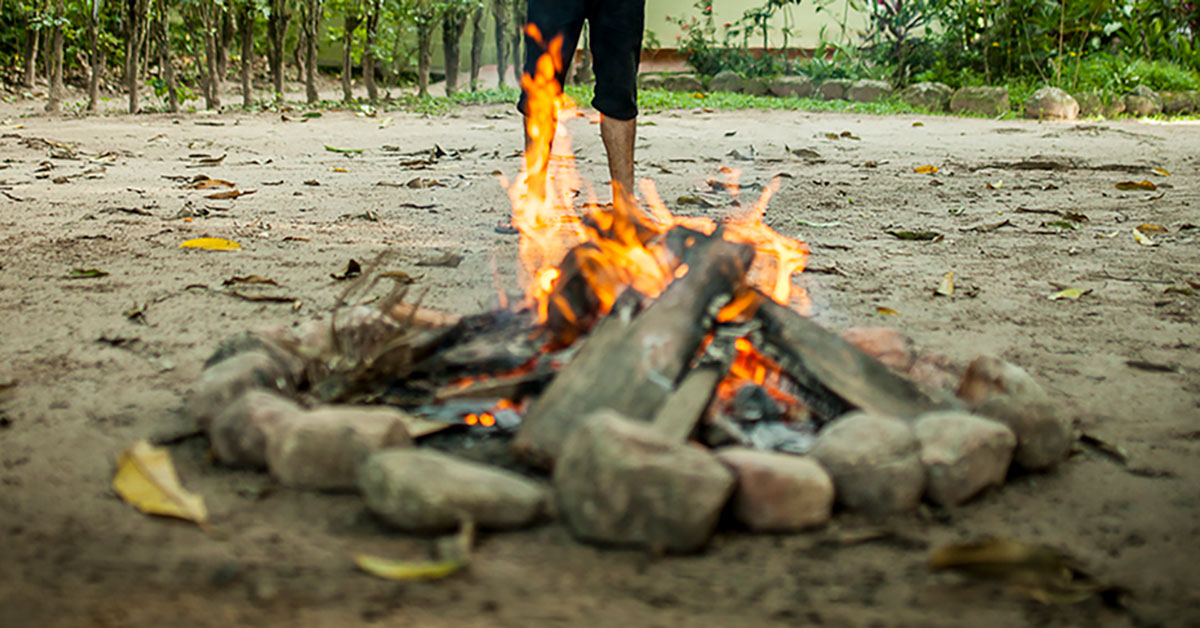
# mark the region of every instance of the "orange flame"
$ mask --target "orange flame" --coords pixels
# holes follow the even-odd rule
[[[797,404],[798,400],[782,388],[783,370],[776,362],[757,351],[751,342],[745,338],[740,338],[735,341],[736,355],[726,376],[718,386],[717,395],[724,400],[730,400],[744,382],[751,382],[763,387],[773,399],[791,405]]]

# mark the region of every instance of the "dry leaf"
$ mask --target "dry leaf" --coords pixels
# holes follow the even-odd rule
[[[912,127],[923,127],[925,123],[918,121],[916,121],[912,123]]]
[[[188,186],[189,188],[199,190],[204,190],[216,188],[234,188],[237,186],[233,183],[225,180],[206,178],[196,181]]]
[[[1144,180],[1139,182],[1131,181],[1120,182],[1116,184],[1116,188],[1123,191],[1140,190],[1153,191],[1157,190],[1157,185],[1147,180]]]
[[[1153,232],[1160,233],[1166,233],[1167,229],[1160,225],[1148,223],[1144,223],[1135,228],[1136,230],[1145,233],[1149,233]]]
[[[995,538],[973,543],[941,546],[932,553],[928,565],[931,570],[953,570],[978,578],[999,581],[1018,587],[1035,600],[1048,604],[1074,604],[1096,595],[1119,594],[1123,592],[1120,588],[1100,582],[1082,570],[1070,557],[1050,547],[1006,539]]]
[[[876,312],[881,315],[887,315],[900,316],[900,313],[896,310],[892,308],[885,306],[876,306]]]
[[[914,168],[914,173],[921,174],[936,174],[939,170],[937,166],[931,165],[925,165]]]
[[[180,483],[168,451],[163,448],[155,448],[143,438],[123,452],[117,461],[117,471],[112,483],[113,488],[122,499],[146,513],[174,517],[201,523],[207,520],[207,511],[202,497],[185,490]]]
[[[349,173],[348,169],[340,167],[335,167],[331,170],[336,173]]]
[[[1062,300],[1066,299],[1073,300],[1077,300],[1081,297],[1092,292],[1092,289],[1068,288],[1060,291],[1048,297],[1049,300]]]
[[[1149,247],[1157,246],[1157,243],[1144,234],[1140,230],[1136,228],[1132,230],[1133,237],[1138,244]]]
[[[277,282],[269,278],[257,275],[251,275],[247,276],[235,276],[223,281],[222,284],[226,286],[242,283],[245,284],[259,284],[279,286]]]
[[[1112,239],[1118,236],[1120,232],[1118,231],[1114,231],[1107,234],[1098,233],[1094,236],[1098,239]]]
[[[1164,177],[1167,177],[1171,176],[1170,172],[1160,167],[1156,167],[1152,169],[1154,173]]]
[[[182,248],[193,248],[217,251],[228,251],[239,250],[243,247],[236,242],[221,238],[209,237],[187,240],[179,245]]]
[[[248,190],[242,191],[234,189],[215,193],[210,195],[207,195],[206,198],[216,200],[221,200],[236,199],[242,196],[253,194],[257,190]]]
[[[950,296],[954,294],[954,271],[948,271],[943,277],[938,288],[935,291],[935,295]]]
[[[353,556],[355,564],[361,569],[371,574],[381,578],[393,580],[428,580],[444,578],[458,571],[464,567],[465,563],[453,560],[447,561],[426,561],[418,562],[393,560],[360,553]]]
[[[996,190],[1001,189],[1003,185],[1003,181],[997,181],[993,183],[992,182],[986,183],[986,188],[989,189]]]

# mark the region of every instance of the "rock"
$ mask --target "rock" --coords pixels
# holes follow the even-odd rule
[[[643,74],[638,76],[638,84],[640,88],[649,89],[660,89],[664,87],[665,83],[665,79],[662,75],[656,74]]]
[[[953,95],[953,90],[947,85],[936,82],[923,82],[913,84],[903,90],[900,94],[900,98],[907,103],[915,107],[923,107],[934,112],[941,112],[946,111]]]
[[[848,87],[845,93],[846,100],[853,102],[867,103],[874,102],[886,97],[892,93],[893,89],[892,85],[884,81],[874,80],[859,80]]]
[[[255,331],[239,334],[223,342],[218,348],[206,361],[204,366],[207,368],[241,353],[256,351],[269,355],[280,363],[291,376],[292,383],[298,383],[304,371],[305,361],[296,350],[300,343],[298,336],[287,326],[278,325]]]
[[[554,470],[553,478],[559,509],[571,531],[580,539],[598,543],[638,546],[654,551],[691,552],[699,549],[710,539],[721,512],[734,489],[734,475],[703,449],[669,440],[648,424],[631,420],[609,410],[603,410],[586,417],[565,442]]]
[[[1200,113],[1200,91],[1175,91],[1173,92],[1162,92],[1162,112],[1171,115],[1183,115]]]
[[[914,421],[913,428],[921,448],[920,458],[927,471],[927,494],[933,502],[943,505],[958,505],[990,486],[998,486],[1003,483],[1016,446],[1016,437],[1010,429],[1001,423],[962,412],[940,411],[922,415]]]
[[[412,447],[412,440],[404,426],[404,417],[401,411],[388,407],[327,406],[310,411],[300,420],[280,424],[267,444],[267,463],[271,474],[285,486],[319,490],[353,490],[356,486],[359,465],[371,454],[385,448]]]
[[[712,77],[709,82],[709,89],[714,92],[723,92],[740,93],[744,90],[745,79],[735,72],[731,70],[722,70]]]
[[[195,389],[189,398],[186,411],[201,429],[207,430],[212,420],[246,391],[257,388],[288,393],[292,390],[291,375],[285,366],[271,356],[261,351],[250,351],[235,354],[204,369]]]
[[[908,370],[908,377],[919,384],[933,390],[939,391],[952,392],[956,390],[961,379],[960,372],[946,356],[938,354],[926,354],[918,357]]]
[[[820,95],[823,100],[845,100],[846,91],[854,82],[849,79],[829,79],[819,84],[816,89],[816,93]]]
[[[955,92],[950,101],[950,111],[954,113],[971,112],[991,116],[997,116],[1010,110],[1009,97],[1007,89],[1003,87],[977,86],[968,86],[961,88]]]
[[[281,424],[303,420],[305,412],[303,408],[291,400],[273,392],[262,390],[248,390],[213,419],[209,428],[209,435],[215,457],[220,463],[235,467],[265,469],[267,465],[267,446]]]
[[[1123,99],[1106,92],[1096,91],[1078,92],[1073,95],[1080,107],[1079,115],[1083,117],[1102,116],[1109,118],[1114,118],[1125,111],[1125,104]]]
[[[770,91],[770,84],[768,80],[758,77],[745,79],[742,86],[742,93],[754,96],[766,96]]]
[[[1138,117],[1157,115],[1163,111],[1163,98],[1145,85],[1138,85],[1131,93],[1124,96],[1125,112]]]
[[[812,82],[809,78],[800,76],[783,76],[775,79],[771,82],[768,89],[771,94],[780,97],[788,97],[807,98],[813,94],[813,86]]]
[[[682,73],[682,74],[669,75],[664,78],[663,87],[668,90],[682,92],[704,92],[706,91],[702,81],[693,74]]]
[[[963,378],[958,394],[976,413],[996,420],[1006,425],[1017,435],[1017,446],[1013,461],[1026,469],[1037,470],[1051,467],[1066,456],[1074,439],[1071,423],[1059,413],[1043,388],[1021,368],[991,356],[981,356],[970,364]]]
[[[1079,117],[1080,105],[1068,92],[1056,87],[1044,87],[1034,92],[1025,102],[1024,117],[1032,119],[1047,120],[1074,120]]]
[[[843,339],[852,344],[890,368],[903,372],[908,371],[913,364],[915,359],[913,348],[913,341],[896,330],[888,327],[853,327],[844,331],[841,335]]]
[[[1126,105],[1124,99],[1120,98],[1113,98],[1104,108],[1103,113],[1106,118],[1114,118],[1126,112]]]
[[[874,514],[881,514],[910,510],[918,505],[925,486],[926,472],[920,460],[919,444],[908,423],[896,418],[855,411],[835,420],[823,428],[811,453],[831,475],[835,488],[837,501],[849,509]]]
[[[733,516],[753,532],[789,532],[822,525],[830,520],[834,498],[834,485],[826,471],[813,458],[739,447],[716,451],[716,458],[732,470],[737,478],[731,506]]]
[[[470,462],[442,453],[425,449],[400,449],[380,452],[370,456],[360,470],[357,484],[368,508],[385,521],[402,530],[412,532],[439,532],[457,528],[463,519],[473,520],[480,528],[511,529],[532,525],[545,515],[548,492],[539,484],[513,473]]]

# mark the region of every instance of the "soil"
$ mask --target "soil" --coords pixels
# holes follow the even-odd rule
[[[261,474],[223,469],[210,462],[206,439],[182,437],[170,449],[185,485],[207,498],[214,530],[137,513],[109,489],[115,455],[137,438],[189,434],[182,410],[207,356],[229,335],[271,324],[293,325],[326,315],[346,285],[330,276],[393,249],[392,267],[417,277],[427,305],[462,314],[494,307],[499,289],[516,291],[516,236],[499,232],[510,205],[497,179],[518,174],[520,126],[511,106],[466,107],[447,117],[326,111],[321,118],[243,113],[80,117],[36,115],[40,101],[0,104],[0,200],[0,387],[0,483],[0,626],[299,625],[529,626],[534,625],[1200,625],[1200,360],[1200,297],[1185,281],[1199,282],[1200,126],[1149,122],[1051,123],[960,118],[778,112],[670,111],[641,117],[637,174],[653,178],[668,203],[706,188],[722,165],[740,168],[746,196],[778,173],[785,177],[767,212],[767,223],[813,247],[805,284],[816,320],[837,332],[851,325],[891,325],[912,336],[922,352],[942,354],[961,367],[978,354],[994,353],[1031,371],[1085,432],[1126,452],[1125,462],[1081,444],[1069,460],[1046,474],[1013,474],[1008,484],[955,509],[931,508],[874,522],[841,512],[829,528],[804,534],[765,537],[727,528],[698,556],[670,557],[578,544],[560,524],[480,537],[468,572],[436,582],[384,582],[354,570],[352,552],[425,558],[434,541],[391,532],[367,513],[357,497],[283,490]],[[1130,589],[1124,609],[1094,599],[1073,605],[1046,605],[1005,587],[926,570],[932,548],[987,535],[1047,544],[1073,555],[1094,576]],[[602,189],[607,176],[597,128],[586,117],[569,121],[582,174]],[[256,193],[234,200],[210,200],[171,177],[226,179]],[[283,302],[245,301],[225,293],[224,280],[245,274],[269,277],[280,285],[256,289]],[[243,245],[236,253],[181,249],[180,242],[202,236],[226,237]],[[435,147],[451,153],[425,169],[407,169],[398,153]],[[1151,247],[1136,242],[1132,230],[1143,222],[1162,226]],[[417,265],[440,251],[462,255],[458,267]],[[936,241],[902,240],[887,231],[939,232]],[[949,270],[958,288],[949,297],[932,294]],[[1157,183],[1157,191],[1119,191],[1118,181]],[[1091,290],[1077,300],[1048,298],[1066,287]],[[195,167],[193,152],[225,157],[221,164]],[[685,205],[680,213],[722,215],[726,210]],[[70,278],[72,268],[108,272],[97,278]],[[435,187],[405,187],[417,177],[436,181]],[[68,152],[28,138],[43,138],[70,146]],[[913,172],[925,164],[941,169],[934,175]],[[364,150],[344,155],[324,146]]]

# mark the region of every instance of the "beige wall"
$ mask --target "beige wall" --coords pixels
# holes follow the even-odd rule
[[[809,48],[815,47],[819,40],[821,27],[827,28],[825,36],[828,41],[843,41],[840,22],[845,18],[849,37],[857,41],[856,31],[862,29],[865,22],[862,15],[847,7],[847,0],[832,0],[819,13],[813,0],[804,0],[798,5],[790,5],[781,10],[789,13],[791,28],[794,34],[787,45]],[[646,28],[654,33],[664,48],[674,48],[677,44],[676,36],[680,35],[680,29],[674,24],[667,21],[666,16],[672,17],[698,15],[698,11],[693,6],[696,0],[647,0],[646,15]],[[764,0],[713,0],[714,18],[719,30],[723,24],[735,22],[748,10],[762,5]],[[786,23],[778,14],[773,23],[774,29],[771,34],[770,47],[782,46],[782,37],[777,29]],[[762,39],[760,34],[751,38],[751,47],[760,47]]]

